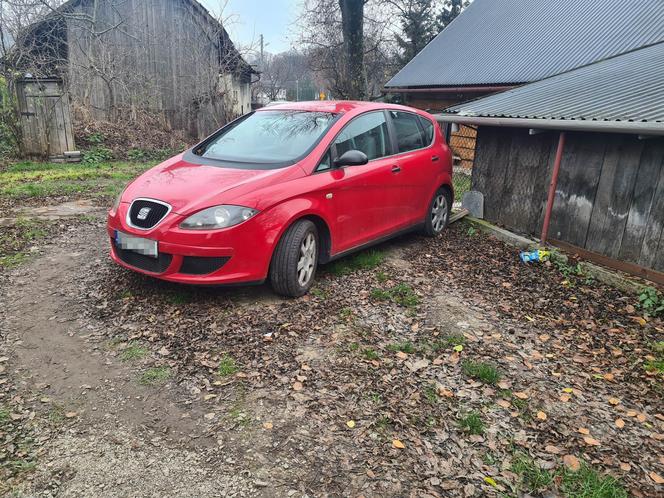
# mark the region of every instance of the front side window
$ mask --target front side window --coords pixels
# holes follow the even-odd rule
[[[412,113],[396,111],[390,111],[396,134],[398,146],[398,152],[401,153],[425,147],[424,137],[418,121],[418,116]]]
[[[389,155],[387,125],[384,113],[380,111],[361,115],[350,122],[341,132],[338,136],[335,141],[337,157],[339,157],[349,150],[358,150],[366,154],[369,160],[375,159]]]
[[[297,161],[312,149],[328,129],[335,117],[333,113],[289,110],[267,110],[254,113],[223,129],[221,133],[204,146],[199,148],[196,153],[205,158],[248,163],[291,163]]]

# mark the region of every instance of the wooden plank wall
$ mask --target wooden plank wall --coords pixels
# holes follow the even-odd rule
[[[22,140],[22,153],[28,156],[37,156],[42,158],[61,156],[67,151],[75,150],[72,125],[69,106],[69,97],[63,90],[62,82],[54,80],[24,80],[17,80],[17,94],[21,118]]]
[[[95,117],[101,119],[110,117],[112,113],[131,113],[133,109],[147,108],[162,112],[171,127],[185,130],[193,136],[203,137],[223,125],[226,118],[219,93],[219,27],[187,0],[109,0],[98,2],[84,0],[74,5],[74,16],[68,17],[69,83],[73,97],[93,112]],[[91,22],[78,19],[94,19],[94,35]]]
[[[664,272],[664,137],[640,140],[637,136],[568,132],[557,188],[549,233],[551,237],[600,254]],[[485,194],[485,218],[516,231],[533,235],[540,235],[548,187],[557,141],[557,133],[543,133],[531,136],[526,129],[480,127],[473,176],[473,188]]]

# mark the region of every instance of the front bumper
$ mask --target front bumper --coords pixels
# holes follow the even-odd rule
[[[151,230],[142,230],[129,226],[126,222],[126,211],[130,205],[122,203],[116,212],[109,212],[107,227],[111,247],[110,256],[118,264],[128,269],[164,280],[189,284],[212,285],[252,283],[264,281],[268,273],[273,244],[272,236],[253,218],[239,225],[227,229],[206,231],[183,230],[178,227],[184,217],[176,213],[170,213]],[[115,243],[116,230],[140,237],[157,240],[159,255],[156,259],[117,247]]]

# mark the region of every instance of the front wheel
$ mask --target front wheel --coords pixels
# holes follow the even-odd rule
[[[424,234],[428,236],[433,237],[441,233],[448,225],[451,211],[452,201],[450,191],[443,187],[436,191],[430,203],[427,213],[424,229]]]
[[[307,293],[313,283],[318,261],[318,251],[319,245],[318,232],[314,223],[308,220],[300,220],[293,224],[282,237],[278,244],[273,257],[270,270],[270,278],[273,289],[278,294],[289,297],[298,297]]]

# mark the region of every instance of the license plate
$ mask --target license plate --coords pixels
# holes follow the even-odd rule
[[[158,241],[131,235],[117,230],[115,232],[115,242],[118,247],[124,250],[130,250],[149,257],[156,258],[158,257]]]

